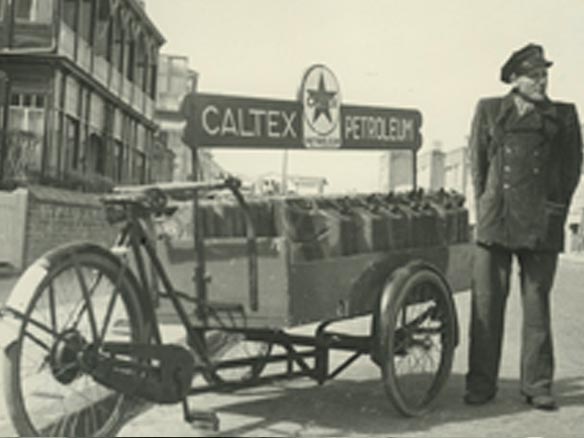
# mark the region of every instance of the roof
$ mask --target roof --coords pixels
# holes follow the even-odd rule
[[[293,182],[297,184],[310,184],[320,182],[328,183],[326,177],[320,176],[295,175],[286,175],[287,180]],[[272,178],[280,180],[283,176],[279,173],[273,172],[267,172],[269,173],[262,174],[257,177],[257,179],[261,179]]]
[[[127,0],[128,4],[130,5],[133,10],[148,26],[158,40],[161,46],[166,42],[166,39],[154,23],[147,14],[146,9],[138,0]]]

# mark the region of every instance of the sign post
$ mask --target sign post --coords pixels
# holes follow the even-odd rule
[[[193,196],[193,209],[192,213],[193,221],[193,236],[195,256],[196,257],[193,275],[195,286],[195,294],[199,305],[196,306],[197,312],[197,316],[205,325],[207,321],[207,310],[205,305],[207,302],[207,295],[206,254],[204,244],[204,236],[202,228],[203,221],[201,215],[201,210],[199,204],[199,196],[198,191],[194,191]],[[199,181],[200,177],[200,167],[199,145],[196,136],[185,130],[183,141],[191,148],[191,180],[195,182]],[[193,117],[193,104],[197,102],[196,82],[190,95],[193,100],[190,101],[184,100],[181,106],[181,111],[183,115],[187,120]]]

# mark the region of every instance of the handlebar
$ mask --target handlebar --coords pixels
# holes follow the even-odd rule
[[[222,180],[218,180],[198,182],[173,182],[141,185],[119,186],[114,188],[114,193],[103,196],[100,200],[106,204],[133,204],[160,205],[163,198],[167,197],[178,200],[186,200],[191,198],[194,193],[202,191],[209,191],[229,189],[233,192],[238,192],[241,186],[241,181],[233,176]]]

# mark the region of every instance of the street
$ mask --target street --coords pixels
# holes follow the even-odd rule
[[[461,328],[461,342],[456,352],[452,374],[433,412],[423,417],[410,419],[404,418],[394,411],[385,395],[378,368],[366,358],[358,360],[335,380],[320,387],[312,381],[304,379],[246,390],[232,394],[209,394],[194,396],[189,399],[191,406],[201,409],[213,409],[219,414],[220,430],[216,432],[193,428],[182,420],[182,410],[180,405],[150,407],[128,422],[120,432],[121,436],[237,436],[312,437],[432,436],[465,437],[507,436],[520,437],[580,437],[584,419],[584,331],[582,324],[584,311],[584,297],[582,293],[584,282],[584,261],[562,258],[553,294],[553,322],[557,364],[555,390],[560,406],[560,411],[549,413],[534,410],[524,403],[518,392],[519,374],[519,342],[521,321],[517,278],[515,274],[507,313],[506,334],[501,372],[500,389],[494,402],[481,407],[469,407],[462,403],[466,366],[469,293],[456,294],[456,302]],[[10,436],[15,433],[10,429],[3,403],[0,412],[0,436]],[[367,318],[349,323],[357,330],[368,330]],[[0,279],[0,293],[4,300],[11,279]]]

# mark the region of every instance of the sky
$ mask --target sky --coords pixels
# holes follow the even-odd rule
[[[295,99],[304,71],[313,64],[324,63],[334,72],[339,82],[344,103],[418,109],[423,115],[423,153],[439,145],[445,151],[465,145],[476,103],[480,97],[505,94],[510,87],[499,80],[501,66],[512,52],[531,42],[543,45],[546,57],[554,62],[550,72],[549,94],[552,99],[575,102],[582,114],[584,110],[584,0],[234,0],[146,0],[146,12],[168,40],[161,52],[188,56],[191,68],[200,73],[199,91],[206,92],[270,98]],[[289,154],[288,171],[293,174],[326,176],[333,190],[374,190],[378,188],[380,152],[294,151]],[[283,151],[259,151],[213,150],[220,164],[235,173],[252,174],[281,170]]]

